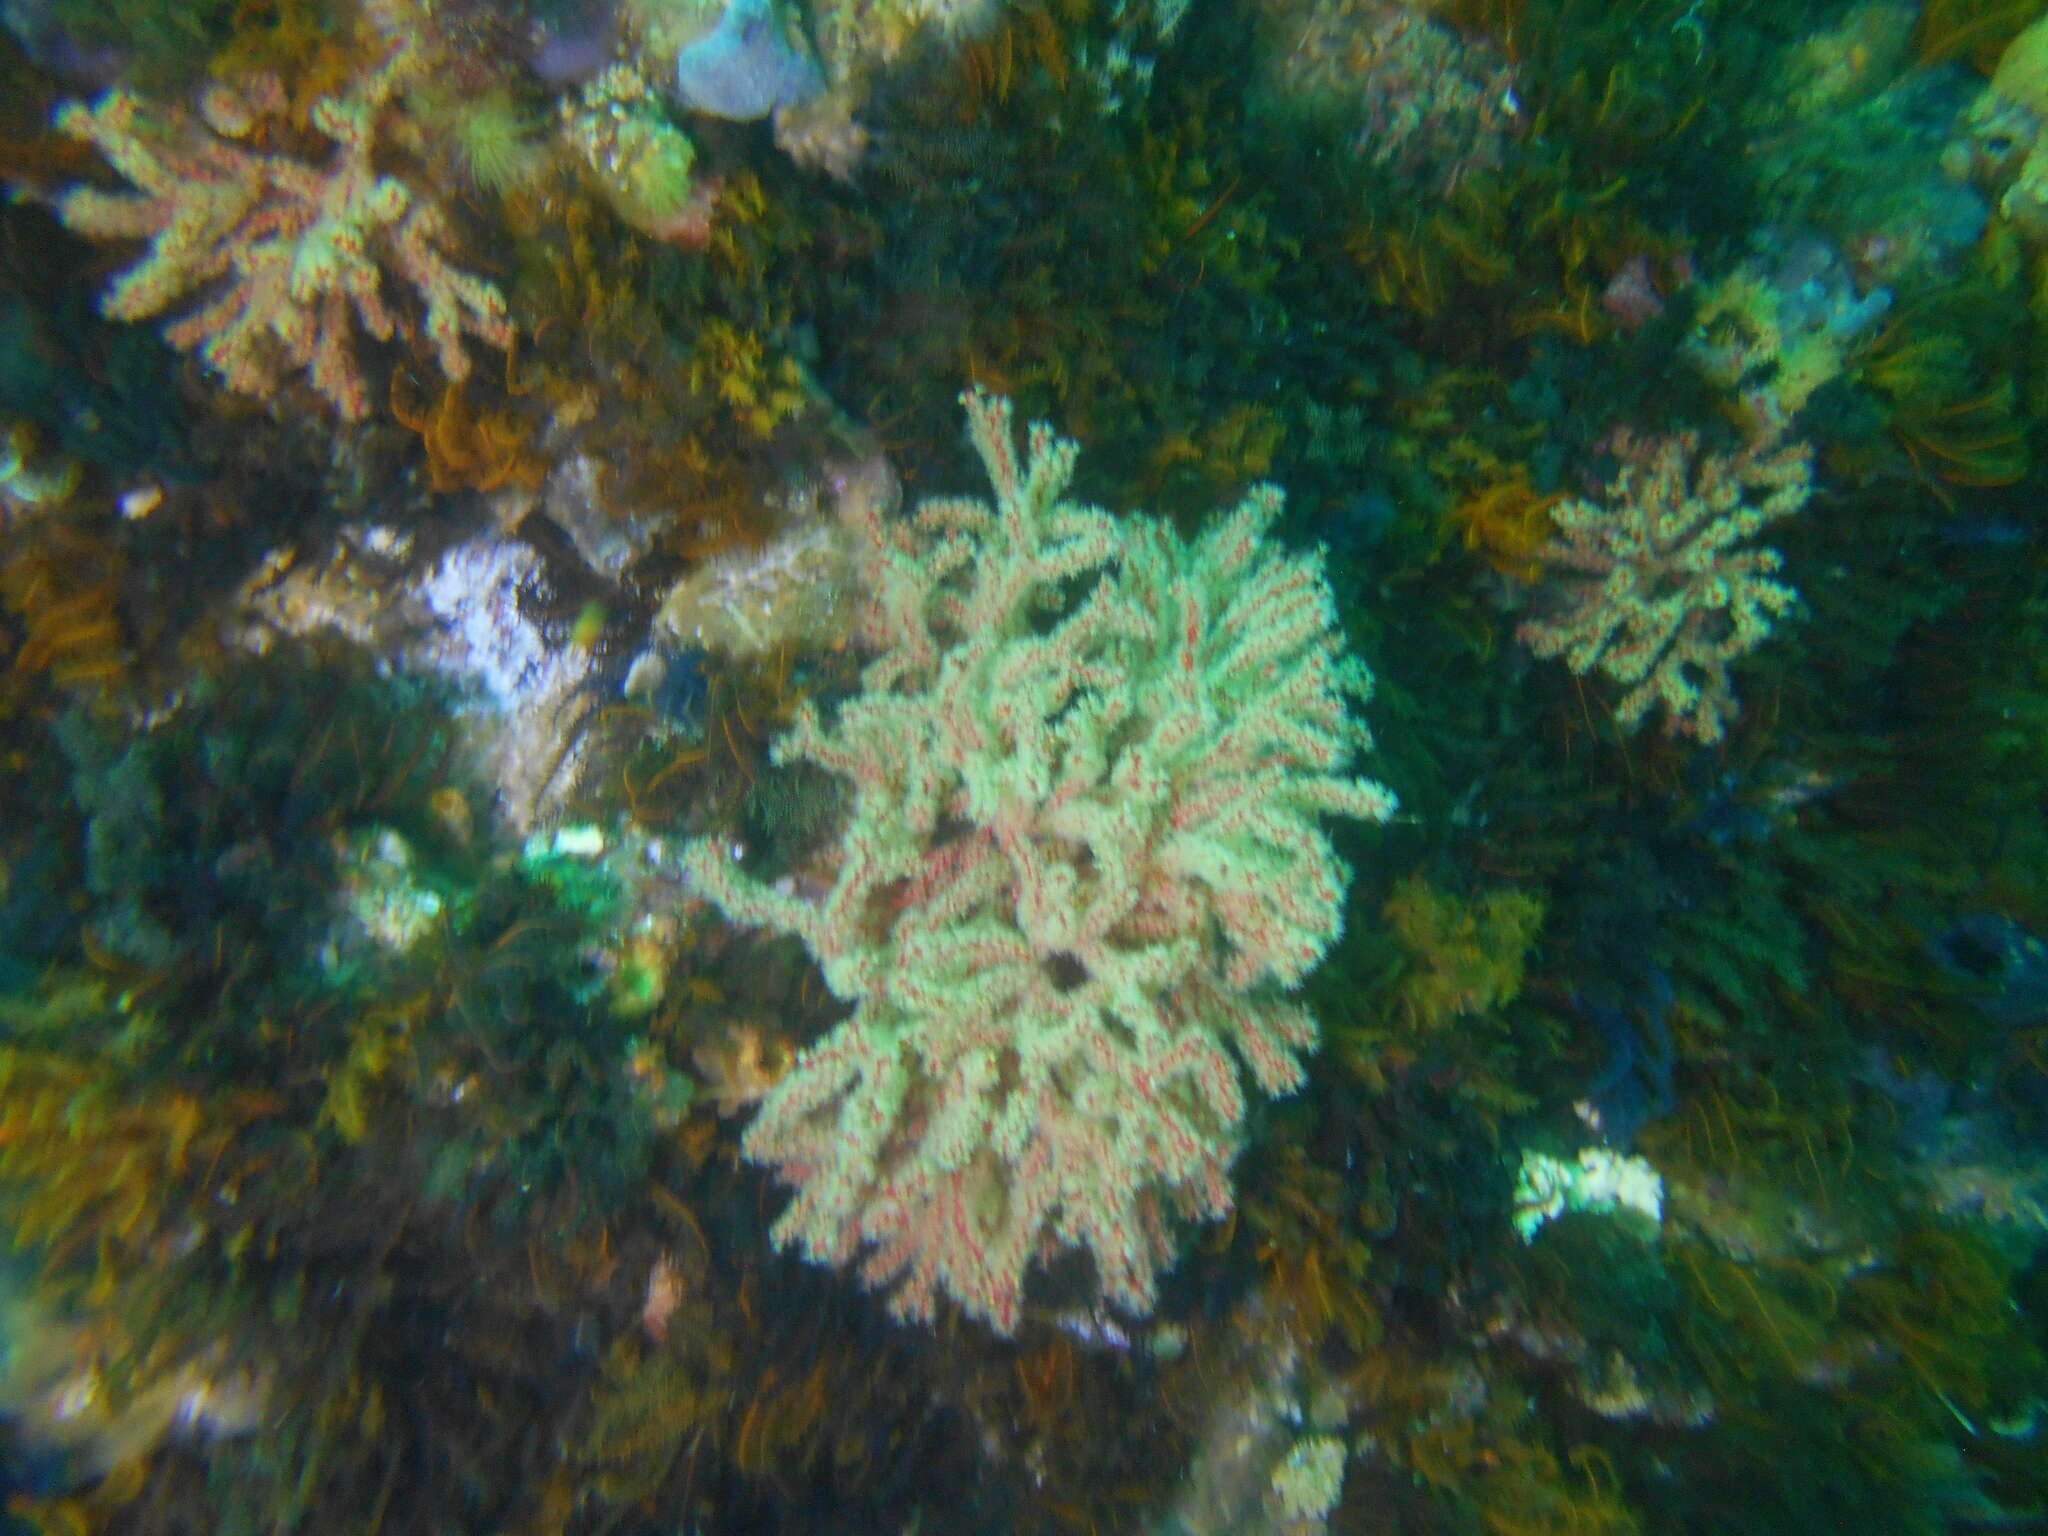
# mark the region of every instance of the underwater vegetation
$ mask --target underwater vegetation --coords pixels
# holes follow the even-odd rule
[[[2048,683],[2048,7],[2036,0],[731,0],[4,0],[0,17],[0,1521],[26,1533],[706,1533],[1516,1536],[2030,1530],[2048,1522]]]

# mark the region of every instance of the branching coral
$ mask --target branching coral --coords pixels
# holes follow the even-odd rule
[[[1781,563],[1776,551],[1740,547],[1767,523],[1800,509],[1810,490],[1810,452],[1804,444],[1751,443],[1734,455],[1701,454],[1695,433],[1647,440],[1623,429],[1611,443],[1620,466],[1601,503],[1578,499],[1551,510],[1560,535],[1541,553],[1544,565],[1592,579],[1566,583],[1554,613],[1523,622],[1519,636],[1539,657],[1561,656],[1576,673],[1600,670],[1627,688],[1616,709],[1621,724],[1634,729],[1656,703],[1664,705],[1666,730],[1710,743],[1719,740],[1738,709],[1727,665],[1752,650],[1796,601],[1796,592],[1771,577]]]
[[[1136,1313],[1150,1310],[1156,1273],[1173,1253],[1167,1218],[1221,1216],[1245,1097],[1227,1043],[1266,1093],[1295,1089],[1317,1030],[1307,1010],[1285,998],[1338,934],[1347,871],[1317,823],[1322,814],[1384,820],[1394,801],[1381,785],[1343,775],[1367,733],[1345,706],[1369,688],[1364,668],[1342,654],[1320,555],[1287,556],[1266,538],[1281,498],[1262,487],[1192,544],[1150,518],[1121,521],[1063,499],[1077,450],[1037,425],[1020,461],[1007,402],[967,397],[973,437],[997,501],[935,500],[901,523],[865,502],[855,508],[860,588],[870,593],[862,690],[828,725],[807,705],[776,755],[814,762],[853,781],[855,800],[832,890],[815,905],[737,872],[725,846],[699,842],[688,855],[692,878],[736,919],[800,935],[854,1015],[803,1054],[750,1126],[745,1149],[798,1188],[775,1233],[822,1262],[864,1261],[901,1315],[929,1318],[942,1292],[1005,1331],[1018,1320],[1024,1272],[1043,1255],[1086,1249],[1107,1297]]]
[[[110,91],[89,108],[73,103],[57,116],[61,131],[94,144],[137,192],[74,188],[58,208],[68,226],[99,239],[147,238],[150,252],[113,283],[101,306],[110,317],[138,321],[198,296],[202,305],[166,328],[172,345],[199,352],[233,390],[267,398],[290,370],[308,369],[315,387],[352,421],[369,413],[368,389],[354,354],[350,313],[367,334],[382,341],[414,328],[385,295],[386,269],[415,290],[425,310],[421,324],[445,377],[460,382],[470,370],[465,334],[506,349],[514,336],[502,295],[493,285],[452,265],[446,253],[451,237],[441,209],[408,183],[374,168],[377,122],[394,92],[402,49],[345,96],[324,98],[313,109],[313,121],[335,150],[321,163],[241,146],[256,122],[284,111],[283,89],[271,78],[240,94],[219,86],[208,93],[199,125],[175,110],[158,115],[125,89]]]

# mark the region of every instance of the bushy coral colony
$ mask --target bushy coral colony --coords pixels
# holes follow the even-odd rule
[[[0,0],[0,1294],[0,1490],[10,1531],[78,1533],[1382,1533],[1439,1536],[2034,1530],[2048,1514],[2048,468],[2048,0]]]
[[[895,1310],[928,1319],[942,1293],[1007,1333],[1018,1323],[1026,1268],[1043,1253],[1086,1250],[1104,1296],[1131,1313],[1151,1310],[1157,1268],[1174,1252],[1169,1216],[1220,1217],[1230,1208],[1227,1174],[1246,1108],[1234,1055],[1268,1094],[1298,1089],[1316,1025],[1285,997],[1337,937],[1348,873],[1317,824],[1319,814],[1386,820],[1394,800],[1379,784],[1340,776],[1365,732],[1346,707],[1369,693],[1363,668],[1338,654],[1335,607],[1319,559],[1288,556],[1267,538],[1281,501],[1263,486],[1192,545],[1142,515],[1120,521],[1065,499],[1077,448],[1035,425],[1020,460],[1008,402],[974,392],[964,402],[995,502],[927,501],[906,525],[867,501],[852,530],[862,646],[874,656],[830,727],[806,704],[775,754],[844,775],[854,786],[831,888],[814,905],[739,874],[717,839],[692,845],[685,869],[732,917],[799,935],[853,1015],[802,1054],[765,1100],[745,1137],[746,1153],[799,1185],[775,1235],[830,1263],[865,1255],[864,1272],[895,1285]]]
[[[1782,566],[1774,550],[1736,548],[1770,521],[1798,512],[1809,494],[1809,448],[1754,440],[1735,455],[1701,455],[1692,433],[1647,443],[1621,427],[1609,446],[1620,467],[1602,505],[1577,499],[1548,509],[1559,535],[1536,556],[1561,576],[1555,616],[1525,620],[1518,635],[1538,657],[1563,656],[1576,673],[1601,670],[1628,687],[1616,703],[1616,720],[1633,729],[1654,705],[1662,705],[1667,727],[1714,743],[1737,711],[1728,665],[1753,650],[1796,603],[1796,593],[1770,575]],[[1572,582],[1566,572],[1598,580]]]
[[[513,339],[503,296],[493,284],[454,268],[446,258],[447,226],[437,206],[373,165],[376,126],[413,51],[402,46],[343,97],[324,97],[311,108],[312,124],[334,147],[320,164],[240,149],[236,144],[286,109],[283,87],[274,76],[259,77],[240,91],[220,84],[205,92],[197,124],[174,112],[157,122],[134,94],[115,88],[88,108],[70,104],[55,119],[60,131],[92,143],[139,191],[113,194],[82,186],[64,194],[58,209],[68,226],[99,239],[148,237],[149,254],[107,288],[103,306],[109,317],[140,320],[196,297],[203,305],[165,330],[172,345],[200,351],[230,389],[264,398],[277,390],[282,368],[307,370],[313,385],[348,420],[366,416],[369,402],[354,351],[351,314],[375,340],[392,340],[398,321],[384,291],[387,266],[425,309],[421,324],[446,378],[459,383],[470,371],[465,332],[505,350]]]

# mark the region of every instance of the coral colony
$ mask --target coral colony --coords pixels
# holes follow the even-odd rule
[[[150,252],[108,289],[103,308],[115,319],[149,318],[192,298],[204,303],[164,332],[174,346],[199,351],[232,390],[268,395],[284,369],[303,369],[345,419],[361,419],[370,408],[354,348],[352,317],[371,338],[389,341],[399,323],[384,293],[386,269],[424,304],[423,329],[445,377],[458,383],[470,373],[466,333],[503,351],[513,341],[504,298],[494,286],[453,266],[444,252],[448,231],[439,209],[406,184],[373,168],[376,127],[409,56],[403,47],[345,97],[323,99],[312,108],[314,126],[334,147],[314,163],[242,149],[235,143],[285,107],[277,80],[261,78],[241,94],[224,85],[207,91],[197,123],[178,113],[152,122],[142,101],[120,89],[59,115],[58,128],[97,147],[140,191],[110,194],[83,188],[66,194],[59,210],[70,227],[100,238],[147,238]]]
[[[1656,705],[1663,705],[1667,729],[1717,742],[1737,711],[1727,665],[1754,649],[1796,602],[1796,593],[1770,575],[1783,564],[1774,550],[1740,548],[1768,522],[1796,513],[1809,495],[1809,451],[1805,445],[1753,442],[1734,455],[1702,455],[1691,434],[1646,444],[1622,428],[1609,447],[1620,466],[1602,504],[1578,499],[1550,509],[1560,536],[1538,554],[1548,567],[1588,577],[1561,592],[1555,617],[1526,620],[1518,634],[1538,657],[1562,656],[1575,672],[1602,671],[1628,688],[1615,705],[1618,721],[1632,729]]]
[[[0,1485],[7,1528],[40,1536],[1690,1536],[1939,1536],[2048,1527],[2048,201],[2048,0],[0,0],[0,1344]]]
[[[813,905],[744,878],[717,842],[695,844],[687,864],[698,886],[735,918],[799,935],[853,1015],[795,1061],[747,1131],[746,1154],[799,1186],[776,1235],[827,1262],[861,1261],[904,1316],[930,1317],[941,1292],[1006,1332],[1016,1327],[1025,1271],[1042,1253],[1086,1249],[1107,1297],[1131,1312],[1151,1309],[1157,1268],[1173,1254],[1168,1216],[1222,1217],[1245,1105],[1238,1060],[1267,1094],[1299,1088],[1315,1021],[1286,998],[1338,934],[1347,872],[1316,823],[1319,813],[1386,820],[1395,802],[1382,786],[1341,774],[1366,735],[1345,709],[1370,691],[1364,669],[1338,651],[1333,601],[1318,558],[1289,556],[1266,538],[1281,501],[1262,487],[1192,544],[1147,518],[1122,519],[1064,500],[1078,449],[1034,426],[1020,462],[1008,403],[976,392],[965,403],[995,502],[928,501],[905,526],[868,514],[856,528],[855,583],[868,595],[861,690],[828,727],[807,709],[775,750],[851,779],[854,796],[833,888]]]

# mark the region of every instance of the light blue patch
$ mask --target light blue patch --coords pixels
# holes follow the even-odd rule
[[[806,49],[790,40],[768,0],[732,0],[714,31],[682,50],[677,62],[676,95],[681,105],[690,110],[734,121],[756,121],[779,109],[809,100],[822,93],[826,85],[819,67]]]

